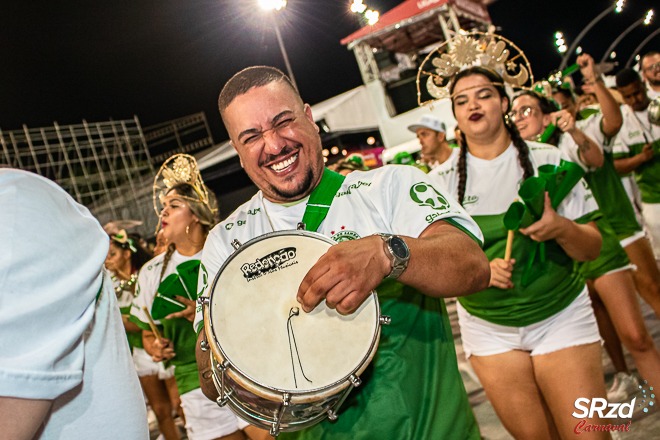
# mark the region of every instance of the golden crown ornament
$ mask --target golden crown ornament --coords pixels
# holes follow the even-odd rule
[[[474,66],[480,66],[494,71],[502,77],[505,83],[515,89],[530,87],[534,80],[530,64],[524,53],[513,42],[499,35],[474,31],[469,33],[460,33],[455,37],[444,42],[428,54],[419,67],[417,75],[417,90],[418,102],[420,106],[428,104],[440,99],[450,98],[449,86],[453,77],[461,71]],[[434,99],[423,101],[422,97],[424,90]]]
[[[207,206],[212,212],[216,212],[217,208],[212,207],[210,201],[207,187],[205,186],[194,157],[186,154],[175,154],[166,160],[162,165],[155,177],[153,187],[153,202],[156,213],[160,216],[160,206],[164,198],[171,188],[179,184],[184,183],[189,184],[194,190],[198,197],[197,199],[181,195],[181,198],[189,200],[193,202],[200,202]]]

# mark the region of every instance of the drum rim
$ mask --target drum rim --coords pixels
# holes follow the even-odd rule
[[[223,361],[229,364],[227,372],[233,371],[245,379],[254,384],[273,392],[282,393],[288,393],[295,396],[302,396],[308,394],[315,394],[321,391],[332,389],[342,384],[348,385],[350,377],[371,363],[375,354],[380,337],[381,327],[380,322],[381,314],[377,293],[374,289],[369,294],[373,299],[376,310],[376,316],[373,335],[366,354],[356,366],[348,374],[334,382],[321,387],[300,391],[278,388],[262,383],[244,372],[233,363],[220,344],[213,329],[213,318],[210,310],[216,285],[220,276],[228,264],[241,253],[242,249],[246,248],[250,245],[268,238],[287,235],[293,235],[304,236],[321,240],[331,245],[338,243],[319,232],[293,229],[270,232],[251,239],[243,244],[229,256],[217,272],[211,285],[207,309],[208,323],[207,338],[212,338],[214,342],[211,346],[211,353],[215,350],[219,351]]]

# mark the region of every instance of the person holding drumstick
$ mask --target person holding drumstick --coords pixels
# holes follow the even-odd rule
[[[142,340],[142,329],[130,320],[130,311],[135,294],[138,271],[151,257],[147,250],[141,246],[137,236],[129,234],[123,229],[110,235],[110,247],[105,262],[106,269],[112,272],[112,279],[124,326],[141,386],[147,398],[148,403],[157,419],[159,430],[166,440],[177,440],[181,438],[172,414],[172,407],[178,407],[180,400],[172,372],[166,372],[161,362],[154,362],[149,354],[144,350]]]
[[[196,337],[191,322],[186,316],[186,305],[195,303],[198,266],[202,248],[208,231],[216,222],[217,211],[214,196],[204,185],[193,157],[181,154],[173,156],[164,163],[156,177],[154,185],[154,207],[163,206],[159,213],[163,237],[170,243],[167,251],[148,261],[139,272],[136,294],[131,310],[131,320],[142,329],[144,349],[152,356],[154,361],[163,361],[174,366],[174,376],[177,384],[186,421],[187,435],[191,440],[244,439],[244,435],[239,429],[244,426],[227,408],[221,408],[205,399],[200,389],[194,347]],[[161,326],[160,330],[152,325]]]
[[[574,261],[594,260],[600,251],[601,238],[593,219],[598,213],[597,206],[586,185],[578,179],[555,209],[549,194],[542,189],[537,200],[542,208],[538,218],[523,225],[513,241],[512,260],[503,260],[506,238],[505,215],[516,198],[527,196],[520,188],[523,181],[538,182],[538,168],[543,165],[557,166],[561,165],[561,153],[553,146],[524,141],[513,123],[505,117],[509,110],[509,99],[504,88],[505,80],[495,71],[485,67],[468,67],[452,77],[449,89],[453,111],[463,136],[460,154],[433,170],[481,226],[486,240],[485,250],[491,262],[491,279],[489,288],[469,297],[459,298],[458,314],[464,350],[498,416],[508,431],[516,438],[544,439],[573,437],[576,420],[572,415],[576,398],[605,397],[598,330],[584,281],[574,267]],[[585,419],[588,424],[601,424],[600,418]],[[608,433],[591,433],[598,438],[605,438]],[[525,413],[525,423],[520,423],[520,413]],[[533,259],[542,252],[543,258]]]
[[[307,202],[323,192],[328,201],[325,219],[308,228],[338,241],[309,270],[297,290],[289,293],[305,312],[310,312],[323,301],[342,314],[351,315],[387,277],[387,288],[379,289],[379,301],[382,313],[391,317],[392,325],[383,327],[378,350],[360,387],[349,396],[340,409],[336,422],[325,421],[295,433],[282,433],[280,438],[414,439],[449,438],[471,439],[480,437],[458,369],[451,328],[442,297],[466,295],[486,287],[489,275],[488,262],[480,248],[481,233],[473,221],[453,199],[439,191],[423,172],[413,167],[389,166],[369,171],[355,171],[344,178],[324,168],[321,140],[309,106],[305,104],[287,77],[279,69],[263,66],[245,68],[226,83],[219,97],[220,112],[245,171],[261,191],[211,231],[203,251],[203,272],[208,274],[207,280],[200,279],[200,291],[209,294],[208,287],[232,251],[231,241],[235,239],[242,243],[269,232],[294,229],[314,204]],[[198,360],[205,394],[213,400],[218,396],[208,373],[211,358],[198,345]],[[201,342],[208,341],[199,307],[194,324]]]

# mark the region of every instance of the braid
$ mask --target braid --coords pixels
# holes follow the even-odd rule
[[[175,250],[175,245],[171,243],[168,247],[163,260],[163,264],[160,275],[159,282],[162,282],[163,277],[166,270],[166,268]]]
[[[463,205],[463,202],[465,194],[467,178],[467,151],[465,135],[461,131],[461,136],[462,140],[459,153],[458,168],[459,181],[458,182],[458,201],[460,205]]]
[[[523,180],[528,178],[534,175],[534,169],[529,156],[529,149],[526,143],[522,138],[515,124],[511,123],[505,123],[505,125],[514,145],[517,150],[519,163],[524,172],[523,176]]]

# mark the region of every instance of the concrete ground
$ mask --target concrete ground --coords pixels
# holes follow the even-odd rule
[[[465,360],[460,340],[456,314],[455,300],[448,299],[447,306],[454,333],[457,354],[462,375],[468,395],[479,424],[482,436],[486,440],[508,440],[513,438],[502,426],[485,394],[484,390],[474,378],[471,370]],[[649,412],[643,412],[641,405],[635,408],[629,432],[618,433],[614,438],[627,440],[638,439],[660,439],[660,398],[651,399],[647,397],[650,393],[644,395],[641,390],[635,395],[630,398],[637,397],[636,403],[640,403],[644,399],[649,401],[654,400],[654,406],[647,406]],[[656,346],[660,347],[660,321],[655,316],[653,312],[646,304],[642,302],[642,310],[646,324],[654,339]],[[603,352],[603,362],[607,388],[611,385],[614,372],[612,365],[607,355]],[[156,422],[150,424],[151,430],[151,440],[157,439],[159,435]],[[629,367],[635,366],[629,353],[625,352]],[[619,421],[613,420],[613,424],[627,423],[628,419]],[[182,433],[186,432],[181,425]]]
[[[508,440],[513,438],[502,426],[485,394],[484,390],[472,377],[471,369],[467,366],[460,341],[454,300],[447,300],[447,308],[451,319],[455,337],[457,354],[462,377],[481,430],[482,437],[487,440]],[[630,440],[635,439],[660,439],[660,400],[656,389],[656,399],[651,399],[647,397],[651,393],[648,389],[644,395],[641,390],[629,399],[637,397],[636,404],[640,404],[643,399],[649,401],[654,400],[654,406],[647,406],[649,412],[643,412],[643,407],[638,405],[634,411],[629,432],[616,433],[613,438]],[[650,308],[642,302],[642,312],[647,326],[657,346],[660,347],[660,322]],[[603,351],[603,364],[606,377],[606,387],[610,386],[615,372],[609,358]],[[625,351],[628,367],[634,367],[634,363],[629,353]],[[613,419],[612,424],[628,423],[629,419],[617,421]]]

